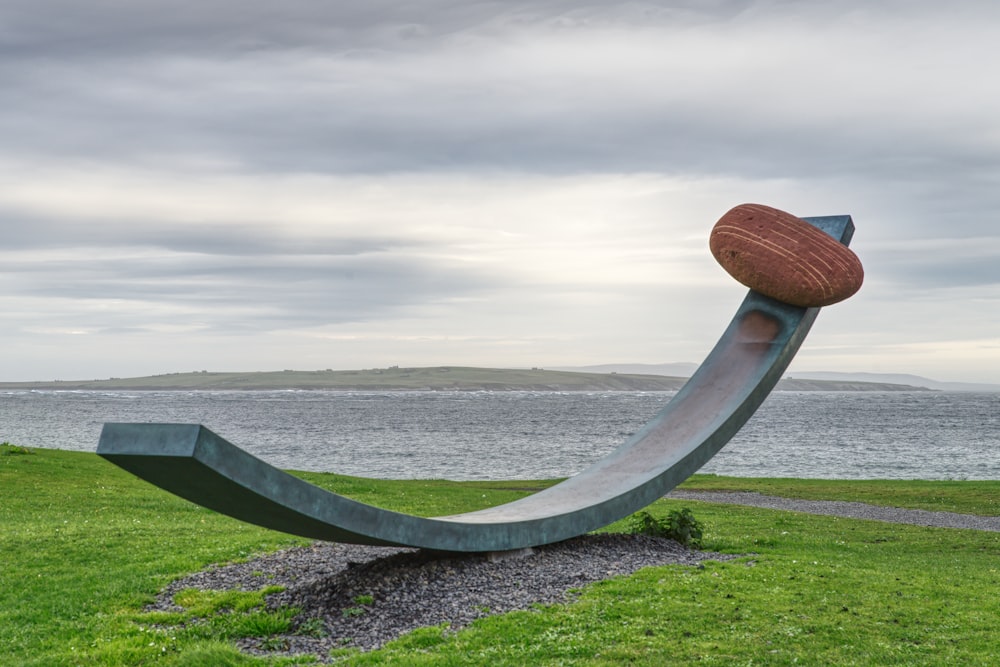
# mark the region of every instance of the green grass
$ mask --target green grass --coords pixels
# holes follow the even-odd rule
[[[689,664],[988,665],[1000,662],[996,639],[1000,631],[1000,534],[915,527],[687,501],[659,501],[649,508],[656,517],[687,506],[705,527],[704,548],[741,556],[700,568],[657,567],[585,588],[577,602],[482,619],[456,634],[439,627],[413,632],[377,652],[338,651],[340,665],[552,665]],[[19,448],[3,444],[0,455],[0,665],[234,665],[289,664],[288,660],[251,658],[235,652],[231,641],[244,636],[268,637],[277,648],[295,610],[266,611],[262,593],[184,591],[175,598],[180,611],[147,613],[141,609],[169,580],[212,563],[240,559],[303,541],[225,518],[149,486],[91,454]],[[821,480],[757,480],[696,476],[686,488],[751,490],[796,497],[861,500],[882,504],[996,515],[1000,482],[833,482]],[[398,510],[423,514],[451,513],[502,502],[546,486],[552,482],[392,482],[303,473],[305,478],[356,498]]]

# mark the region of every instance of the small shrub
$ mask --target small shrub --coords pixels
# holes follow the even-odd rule
[[[248,637],[268,637],[288,633],[291,628],[291,619],[294,614],[293,610],[285,608],[271,612],[253,612],[245,614],[236,615],[229,619],[226,624],[231,632],[237,636]]]
[[[5,442],[0,443],[0,456],[23,455],[32,454],[26,447],[17,446],[5,441]]]
[[[671,510],[665,517],[659,518],[653,516],[647,511],[638,512],[626,519],[626,532],[633,534],[647,535],[672,539],[685,546],[700,547],[703,529],[700,523],[687,507],[680,510]]]
[[[258,645],[261,650],[268,651],[284,651],[289,649],[289,642],[286,638],[280,637],[268,637],[261,640]]]
[[[374,603],[374,596],[369,594],[362,594],[354,597],[353,601],[356,606],[349,607],[342,609],[342,614],[345,618],[363,615]]]
[[[313,617],[301,622],[298,626],[295,632],[296,635],[316,638],[325,637],[329,634],[322,619],[317,617]]]

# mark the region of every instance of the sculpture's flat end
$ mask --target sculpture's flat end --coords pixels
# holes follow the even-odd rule
[[[196,424],[106,423],[102,430],[97,450],[97,454],[110,460],[120,456],[134,456],[193,457],[203,428]]]

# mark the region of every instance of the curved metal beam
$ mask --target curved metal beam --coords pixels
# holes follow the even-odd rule
[[[560,541],[600,528],[643,508],[675,487],[715,455],[753,414],[778,381],[807,334],[820,309],[794,307],[751,291],[707,359],[661,412],[615,451],[570,479],[526,498],[488,509],[451,516],[424,518],[378,508],[323,490],[274,467],[235,446],[198,424],[104,424],[97,454],[160,487],[203,506],[263,527],[322,540],[362,544],[408,546],[445,551],[478,552],[511,550]],[[805,219],[847,245],[855,229],[849,215]]]

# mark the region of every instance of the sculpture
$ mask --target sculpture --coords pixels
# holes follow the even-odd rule
[[[374,507],[324,490],[269,465],[197,424],[104,424],[97,454],[153,484],[206,507],[257,525],[314,539],[362,544],[418,547],[441,551],[482,552],[514,550],[560,541],[603,527],[650,504],[686,479],[717,453],[753,414],[781,377],[817,317],[819,307],[793,306],[751,290],[716,345],[692,377],[655,417],[617,449],[577,475],[543,491],[503,505],[459,515],[423,518]],[[846,247],[855,231],[851,217],[843,216],[800,218]]]

